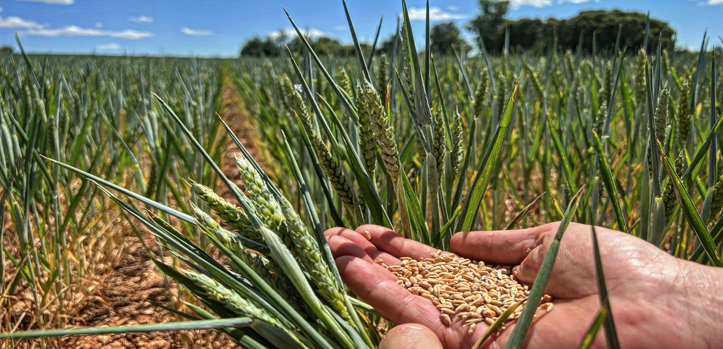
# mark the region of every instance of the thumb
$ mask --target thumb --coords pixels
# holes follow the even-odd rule
[[[396,326],[389,331],[381,342],[378,348],[381,349],[442,349],[443,347],[438,338],[433,331],[423,325],[410,323]]]

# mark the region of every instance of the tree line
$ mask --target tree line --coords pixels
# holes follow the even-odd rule
[[[643,46],[646,25],[648,18],[646,14],[634,11],[610,10],[585,10],[570,18],[559,19],[555,17],[508,19],[510,3],[506,0],[478,0],[480,13],[464,25],[464,29],[473,34],[474,42],[470,44],[462,36],[462,29],[454,22],[435,23],[430,32],[430,50],[437,55],[452,55],[454,51],[467,53],[473,46],[481,50],[483,44],[488,53],[497,54],[502,53],[507,39],[510,50],[520,50],[541,52],[550,47],[556,47],[561,50],[576,50],[581,43],[583,52],[590,53],[594,47],[599,51],[613,49],[620,31],[620,45],[636,48]],[[245,42],[241,50],[241,56],[262,56],[271,57],[280,55],[283,45],[288,45],[292,51],[301,47],[301,41],[296,37],[286,37],[281,32],[277,35],[262,37],[256,36]],[[675,48],[675,31],[667,22],[650,17],[648,48],[656,48],[660,39],[664,48]],[[312,47],[319,55],[331,55],[350,56],[355,54],[354,45],[346,45],[331,37],[316,37],[309,40]],[[377,50],[381,53],[390,53],[394,48],[396,33],[378,43]],[[368,52],[372,47],[368,44],[361,44],[363,51]],[[636,52],[635,48],[629,52]]]

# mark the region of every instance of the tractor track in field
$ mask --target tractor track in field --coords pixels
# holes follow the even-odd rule
[[[154,265],[138,240],[129,230],[125,238],[130,247],[130,253],[126,256],[127,265],[117,268],[122,275],[115,275],[116,283],[131,280],[124,288],[125,292],[111,291],[110,296],[119,296],[120,300],[116,301],[122,310],[131,309],[133,317],[116,316],[119,320],[111,319],[106,326],[136,323],[154,323],[176,321],[180,320],[171,312],[151,306],[146,300],[152,300],[168,306],[172,306],[164,285],[163,276]],[[181,331],[175,332],[97,336],[77,338],[84,343],[76,342],[66,348],[135,348],[139,349],[184,348],[188,347],[203,348],[238,348],[232,339],[217,331]],[[252,156],[261,160],[256,127],[243,109],[234,85],[230,78],[223,77],[221,106],[219,113]],[[218,145],[226,148],[221,161],[221,168],[225,175],[241,188],[245,189],[235,163],[234,154],[241,153],[222,127]],[[219,195],[232,202],[236,201],[225,186],[220,185],[217,189]],[[142,235],[148,246],[155,246],[152,235],[146,231]],[[173,297],[177,297],[175,282],[171,281]],[[110,312],[122,313],[114,308]],[[83,338],[92,339],[91,343]],[[126,275],[129,271],[134,275]],[[217,251],[212,248],[212,254]]]
[[[223,94],[220,114],[222,115],[225,121],[254,159],[263,167],[264,163],[261,151],[261,146],[258,140],[258,132],[256,123],[243,108],[234,84],[229,77],[225,77],[222,94]],[[246,190],[242,180],[235,162],[235,155],[242,155],[237,146],[224,131],[220,138],[229,141],[225,142],[226,151],[222,157],[221,169],[225,175],[243,190]],[[226,186],[220,185],[218,189],[219,193],[224,199],[236,203],[236,200]]]
[[[164,278],[127,222],[121,219],[117,211],[113,211],[113,216],[105,227],[107,236],[117,245],[107,256],[99,256],[95,262],[100,266],[86,272],[80,285],[82,290],[71,290],[70,294],[78,298],[67,320],[66,328],[81,327],[104,327],[171,322],[183,320],[171,312],[152,305],[149,301],[176,308],[179,303],[176,283],[170,279],[171,296],[168,294]],[[172,332],[133,333],[53,338],[44,340],[49,348],[167,349],[194,348],[238,348],[234,341],[219,331],[180,331]],[[254,158],[263,165],[256,127],[244,110],[232,81],[224,77],[220,114]],[[237,147],[221,127],[219,146],[225,147],[221,165],[222,171],[235,183],[245,190],[234,160],[234,154],[241,154]],[[35,313],[28,287],[13,307],[17,314],[11,314],[11,318],[19,319],[20,325],[18,330],[24,330],[23,325],[32,323],[29,314]],[[39,339],[17,341],[14,346],[9,342],[0,342],[0,349],[11,348],[23,348],[32,349],[42,347]],[[152,233],[141,228],[142,239],[153,250],[156,246]],[[220,184],[217,193],[232,202],[236,201],[226,187]],[[10,277],[14,274],[12,268],[5,273]],[[217,255],[218,251],[212,247],[211,255]],[[172,260],[166,255],[165,261],[170,264]],[[5,234],[6,239],[15,234]]]

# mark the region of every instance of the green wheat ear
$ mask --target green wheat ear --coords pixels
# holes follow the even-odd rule
[[[451,129],[452,137],[452,148],[449,155],[451,163],[451,167],[453,170],[453,177],[456,177],[460,172],[461,168],[460,168],[463,161],[464,154],[463,153],[463,145],[464,139],[462,122],[461,115],[457,109],[452,116],[453,125]]]
[[[606,121],[607,113],[607,103],[606,101],[602,101],[598,110],[597,116],[596,116],[594,125],[594,129],[598,134],[602,134],[603,129],[605,121]]]
[[[288,332],[290,330],[283,325],[279,320],[249,299],[245,299],[230,289],[222,285],[213,279],[201,273],[186,271],[185,276],[191,280],[198,287],[203,290],[205,296],[221,304],[238,316],[247,316],[261,320],[273,326],[281,328]]]
[[[718,179],[715,184],[711,189],[709,189],[713,191],[713,196],[710,217],[711,222],[717,221],[715,219],[720,213],[723,206],[723,174]],[[676,165],[677,167],[677,160]]]
[[[689,106],[689,97],[690,85],[688,80],[685,80],[682,85],[682,88],[680,96],[679,103],[676,115],[677,120],[676,121],[678,133],[678,143],[681,148],[685,147],[690,130],[691,124],[691,118]]]
[[[378,59],[378,65],[376,77],[376,88],[379,93],[382,97],[383,101],[387,101],[388,88],[387,84],[389,80],[388,63],[387,59],[386,54],[382,54]],[[387,103],[382,103],[385,105]]]
[[[670,219],[675,209],[677,202],[674,191],[673,182],[668,181],[666,185],[662,194],[662,199],[665,206],[665,210],[666,222]],[[684,162],[684,153],[685,152],[681,151],[675,161],[675,170],[678,175],[682,175]],[[717,211],[715,211],[716,200],[716,196],[714,194],[713,199],[713,208],[711,211],[711,217],[714,217]],[[723,183],[719,180],[714,188],[710,190],[716,190],[719,182],[723,190]],[[723,204],[723,197],[721,197],[721,204]],[[720,209],[720,206],[717,207]]]
[[[372,117],[371,114],[372,109],[367,107],[369,102],[365,93],[363,90],[363,85],[358,83],[357,86],[358,95],[357,102],[357,107],[359,119],[358,131],[359,135],[359,145],[364,162],[365,168],[370,178],[374,179],[374,173],[376,168],[377,154],[377,146]]]
[[[194,213],[194,217],[201,228],[207,233],[215,237],[227,248],[252,269],[283,298],[288,300],[297,299],[301,299],[296,290],[277,264],[273,261],[262,255],[255,254],[248,251],[237,237],[221,228],[210,216],[195,206],[193,206]],[[310,313],[307,310],[299,306],[299,302],[289,302],[302,315]]]
[[[376,139],[377,145],[379,148],[384,165],[393,181],[397,182],[400,168],[399,161],[399,155],[394,137],[394,129],[390,122],[385,109],[381,104],[380,98],[377,92],[370,83],[364,82],[361,89],[362,93],[360,97],[363,108],[367,110],[369,114]]]
[[[656,112],[654,116],[656,137],[660,140],[661,144],[664,144],[666,139],[666,134],[665,130],[667,122],[668,106],[668,102],[669,94],[668,89],[664,89],[661,93],[658,105]]]
[[[228,202],[213,192],[213,190],[192,180],[187,180],[193,192],[217,214],[225,222],[239,234],[256,242],[263,243],[263,239],[259,233],[255,230],[246,214],[240,209],[233,204]]]
[[[434,114],[434,129],[433,140],[432,155],[435,157],[437,166],[437,171],[440,178],[443,176],[444,160],[446,153],[446,143],[445,130],[443,116],[441,111],[436,111]]]
[[[641,48],[636,58],[635,69],[635,101],[638,106],[643,106],[645,102],[645,91],[646,87],[645,82],[645,65],[646,55],[644,50]]]
[[[538,97],[541,101],[544,97],[544,92],[541,84],[537,75],[529,64],[525,62],[524,65],[525,70],[527,73],[532,83],[533,88]]]
[[[484,105],[484,99],[487,91],[488,83],[488,75],[485,71],[481,75],[481,80],[477,87],[475,91],[473,104],[473,108],[475,117],[481,116],[483,112],[482,109]]]
[[[352,96],[353,94],[353,90],[352,92],[353,86],[352,80],[349,75],[349,74],[345,68],[341,68],[343,69],[340,69],[339,76],[340,86],[348,96]]]
[[[236,162],[237,166],[243,179],[256,210],[259,217],[268,228],[274,231],[279,231],[279,229],[284,222],[284,217],[279,204],[274,198],[263,180],[247,160],[240,156],[236,156]]]

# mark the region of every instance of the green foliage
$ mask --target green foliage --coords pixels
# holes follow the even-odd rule
[[[496,39],[495,35],[506,21],[506,17],[509,10],[510,2],[506,0],[499,1],[495,0],[478,0],[481,13],[471,20],[470,21],[466,28],[470,31],[477,35],[481,35],[487,48],[491,47],[490,42]],[[478,40],[477,44],[481,46],[482,43]],[[500,49],[503,46],[492,46]]]
[[[597,50],[611,50],[615,44],[619,27],[622,32],[622,43],[634,47],[642,47],[646,23],[646,14],[634,11],[610,10],[585,10],[570,18],[562,19],[552,17],[545,19],[535,18],[505,19],[509,3],[502,1],[479,0],[482,13],[469,22],[467,29],[474,33],[481,32],[488,52],[501,52],[504,45],[505,32],[509,31],[510,47],[517,47],[527,50],[537,50],[544,54],[544,49],[556,43],[561,50],[575,50],[580,42],[580,37],[582,33],[582,49],[588,53],[592,52],[592,32],[596,35]],[[662,34],[664,48],[673,49],[675,30],[666,22],[651,17],[648,48],[657,47],[659,34]]]
[[[461,36],[460,28],[453,22],[446,22],[444,23],[440,23],[433,25],[430,32],[431,48],[432,54],[445,55],[453,55],[453,47],[459,51],[466,53],[471,50],[470,46]]]

